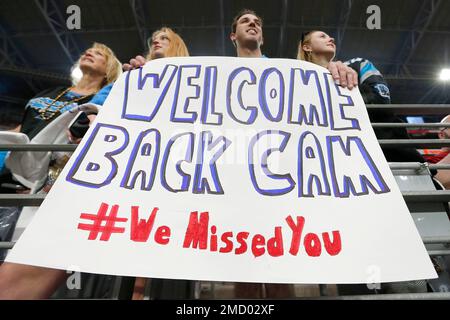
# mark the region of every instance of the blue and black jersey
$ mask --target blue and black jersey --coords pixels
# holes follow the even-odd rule
[[[366,59],[360,58],[355,58],[343,63],[354,69],[358,74],[358,85],[364,100],[366,104],[391,104],[390,96],[390,92],[387,84],[379,70],[374,66],[372,62]]]
[[[365,103],[368,104],[391,104],[390,92],[387,84],[380,71],[374,65],[371,61],[363,58],[354,58],[343,63],[354,69],[358,74],[358,86]],[[384,154],[387,160],[391,162],[401,162],[405,161],[418,162],[426,162],[417,150],[413,148],[382,148]],[[410,139],[405,128],[375,128],[374,131],[378,139]],[[399,123],[403,122],[399,117],[387,111],[379,110],[369,110],[368,112],[371,123]]]

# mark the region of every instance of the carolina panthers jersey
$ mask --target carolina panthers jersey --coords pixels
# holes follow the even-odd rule
[[[354,69],[358,74],[359,88],[364,99],[367,104],[390,104],[390,92],[388,86],[379,70],[374,66],[372,62],[366,59],[362,58],[354,58],[343,63]]]

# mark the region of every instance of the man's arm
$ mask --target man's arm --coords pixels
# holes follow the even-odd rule
[[[334,62],[329,62],[328,69],[332,75],[333,79],[342,87],[347,88],[351,90],[358,85],[358,74],[351,68],[340,61]]]
[[[143,66],[146,62],[146,59],[142,56],[139,55],[132,59],[131,59],[129,63],[125,63],[122,67],[124,71],[128,71],[131,70],[136,69]]]
[[[390,104],[391,102],[389,89],[387,83],[384,78],[380,71],[376,68],[372,62],[366,59],[360,58],[355,58],[348,61],[344,62],[349,67],[353,69],[357,73],[358,81],[359,88],[366,104]]]

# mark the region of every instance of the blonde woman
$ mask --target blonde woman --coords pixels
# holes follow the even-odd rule
[[[128,71],[143,66],[148,61],[160,58],[169,57],[178,57],[189,56],[188,50],[182,38],[171,29],[167,27],[163,27],[153,33],[152,37],[148,39],[149,52],[146,58],[139,55],[132,59],[131,59],[129,64],[125,64],[122,66],[124,71]],[[112,88],[113,84],[112,82],[97,93],[89,102],[98,105],[103,105]],[[95,115],[90,114],[89,117],[85,116],[83,118],[85,123],[80,124],[74,128],[83,128],[82,133],[84,134],[88,127],[89,122],[91,122],[95,119]],[[83,134],[76,134],[76,130],[71,130],[70,135],[72,141],[78,144],[81,140]]]
[[[156,59],[160,58],[171,57],[178,57],[189,56],[188,50],[182,38],[175,32],[171,28],[163,27],[153,33],[151,38],[149,38],[148,42],[149,52],[145,58],[139,55],[132,59],[130,61],[128,64],[124,64],[123,67],[124,71],[126,71],[143,66],[145,62]]]
[[[63,113],[91,100],[96,93],[105,86],[112,83],[118,78],[121,73],[121,64],[114,54],[112,50],[105,45],[98,43],[94,43],[92,47],[86,50],[82,55],[77,63],[83,74],[82,78],[73,86],[69,87],[59,87],[46,90],[38,94],[28,102],[25,111],[20,130],[20,132],[24,133],[31,139],[51,122]]]
[[[121,73],[121,64],[114,54],[112,50],[105,45],[95,42],[92,47],[86,50],[81,56],[78,63],[83,75],[80,81],[73,86],[64,88],[63,87],[50,89],[40,93],[28,102],[20,130],[31,139],[43,131],[47,131],[59,117],[65,118],[69,111],[77,108],[77,106],[90,100],[103,87],[114,82]],[[48,298],[67,277],[67,273],[63,270],[51,269],[5,262],[0,267],[0,299],[33,299]],[[65,131],[50,134],[52,138],[57,140],[59,135],[66,135]]]
[[[4,263],[0,268],[0,299],[42,299],[49,298],[68,276],[66,271],[11,263]],[[89,94],[92,103],[101,104],[105,100],[111,89],[113,82],[118,78],[110,79],[107,76],[107,61],[95,56],[99,53],[88,52],[80,60],[80,69],[85,69],[91,78],[96,80],[96,84],[85,88],[83,78],[80,82],[84,90],[82,92],[76,91],[81,94]],[[165,57],[188,56],[189,54],[185,44],[181,37],[169,28],[162,28],[154,32],[149,42],[149,53],[146,59],[151,60]],[[124,70],[129,70],[133,68],[142,66],[146,61],[144,57],[139,56],[130,61],[130,67],[123,66]],[[110,83],[102,89],[92,98],[92,94],[98,91],[105,83]],[[144,281],[140,277],[137,286]],[[89,71],[95,69],[95,73]],[[91,66],[90,70],[87,66]]]
[[[184,41],[179,35],[170,28],[166,27],[162,27],[161,29],[155,31],[148,40],[149,51],[146,58],[139,55],[132,59],[131,59],[129,63],[123,65],[123,70],[126,71],[141,67],[148,61],[161,58],[174,57],[182,57],[189,56],[189,53]],[[145,278],[137,277],[135,283],[132,299],[135,300],[139,300],[143,299],[144,291],[147,279]]]
[[[66,128],[76,117],[79,113],[80,106],[91,100],[96,93],[103,87],[115,81],[122,72],[120,62],[110,48],[103,44],[95,43],[91,47],[85,50],[76,64],[82,72],[82,78],[71,86],[51,88],[41,92],[28,101],[21,124],[18,129],[19,133],[9,136],[5,133],[1,133],[0,141],[9,138],[14,139],[27,140],[32,143],[53,144],[73,142],[71,135],[67,136]],[[50,153],[22,152],[11,152],[6,159],[6,166],[8,170],[0,178],[1,183],[7,182],[15,184],[17,180],[32,192],[39,190],[47,178],[47,169],[50,159]],[[56,157],[59,153],[52,153]],[[8,193],[13,190],[4,190]]]
[[[160,58],[169,57],[180,57],[189,56],[188,50],[182,38],[170,28],[166,27],[162,27],[162,28],[154,32],[151,38],[148,39],[148,43],[149,51],[146,57],[139,55],[129,61],[131,63],[125,63],[122,67],[124,71],[127,71],[141,67],[148,61]],[[92,99],[90,103],[102,105],[112,89],[113,83],[111,83],[98,92]],[[95,117],[93,116],[90,119],[91,123]],[[79,136],[74,138],[80,138]],[[79,142],[80,139],[76,141]]]

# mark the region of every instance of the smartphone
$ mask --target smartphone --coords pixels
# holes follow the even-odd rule
[[[85,134],[89,128],[90,121],[86,113],[82,112],[73,123],[70,127],[69,130],[73,137],[78,138],[83,138]]]

